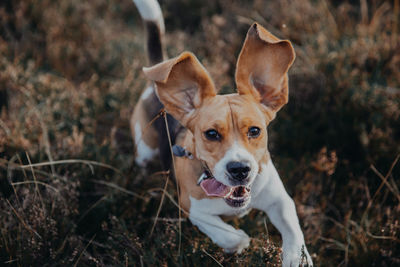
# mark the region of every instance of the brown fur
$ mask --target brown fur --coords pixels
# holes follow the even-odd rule
[[[261,110],[261,104],[255,103],[252,97],[235,94],[229,95],[218,95],[207,100],[197,112],[192,121],[196,122],[191,127],[193,131],[187,131],[182,139],[177,141],[178,144],[194,154],[196,158],[207,162],[208,166],[212,169],[217,162],[222,158],[232,145],[236,142],[253,154],[259,164],[266,163],[269,159],[269,153],[267,149],[267,133],[266,129],[269,122]],[[185,158],[176,158],[176,176],[181,192],[181,205],[187,211],[190,207],[189,195],[199,200],[207,197],[203,190],[197,184],[197,180],[204,170],[201,164],[198,160],[192,160]],[[203,132],[211,128],[216,129],[222,136],[221,142],[210,141],[205,138]],[[248,138],[247,133],[250,126],[258,126],[261,130],[260,138]]]
[[[157,94],[168,112],[183,125],[186,126],[189,119],[188,112],[201,106],[203,101],[208,98],[212,97],[216,95],[215,88],[213,82],[205,69],[193,54],[188,52],[184,52],[180,56],[166,61],[150,68],[144,68],[144,72],[148,78],[156,82],[157,88]]]
[[[285,40],[280,40],[256,23],[249,29],[249,30],[237,63],[235,78],[239,94],[250,94],[254,96],[257,101],[260,101],[268,107],[267,112],[270,113],[269,116],[274,115],[282,106],[288,102],[288,84],[287,71],[292,64],[295,58],[294,50],[289,41]]]
[[[156,83],[157,95],[167,111],[187,129],[176,142],[196,156],[193,160],[186,158],[176,158],[176,176],[181,192],[180,203],[187,212],[190,208],[190,201],[189,196],[199,199],[208,197],[197,184],[197,180],[204,170],[201,161],[205,161],[210,169],[221,159],[232,145],[236,142],[252,154],[259,164],[269,161],[269,154],[267,144],[267,132],[266,128],[277,112],[288,100],[288,83],[287,72],[295,57],[294,51],[289,41],[281,41],[259,25],[255,23],[249,30],[237,63],[236,80],[239,94],[223,95],[216,95],[214,84],[207,72],[193,54],[186,52],[175,58],[165,61],[150,68],[144,68],[144,72],[148,78]],[[204,132],[210,129],[216,129],[222,137],[221,141],[210,141],[205,137]],[[253,125],[261,129],[260,137],[255,138],[248,138],[248,131]]]

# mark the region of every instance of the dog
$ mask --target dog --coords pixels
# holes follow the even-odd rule
[[[275,118],[276,114],[288,101],[288,71],[295,58],[294,50],[289,40],[280,40],[256,22],[250,27],[238,58],[235,76],[237,93],[225,95],[217,95],[213,80],[194,54],[186,51],[174,58],[165,60],[162,42],[164,31],[164,23],[160,6],[156,0],[134,0],[145,25],[147,36],[147,52],[152,66],[143,68],[144,74],[152,83],[141,95],[133,113],[130,124],[137,151],[135,160],[137,164],[144,167],[152,160],[159,156],[166,170],[172,167],[168,137],[174,144],[175,177],[180,191],[180,206],[187,212],[189,220],[227,253],[240,253],[250,245],[250,237],[242,230],[236,229],[222,220],[220,216],[243,216],[253,208],[266,212],[274,226],[280,231],[283,241],[282,266],[297,266],[305,264],[312,266],[312,260],[307,250],[297,215],[294,202],[286,191],[270,157],[267,145],[267,126]],[[163,119],[158,119],[149,126],[149,122],[164,108],[168,115],[169,137]]]

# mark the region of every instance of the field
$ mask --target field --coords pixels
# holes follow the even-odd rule
[[[253,211],[243,219],[234,219],[230,223],[245,230],[252,237],[251,246],[240,255],[225,254],[185,218],[179,218],[175,183],[160,173],[158,163],[146,172],[133,164],[134,148],[128,121],[142,89],[147,85],[141,69],[146,63],[143,26],[134,4],[129,0],[4,0],[0,5],[0,266],[279,266],[281,237],[263,212]],[[292,40],[297,56],[295,63],[290,72],[290,100],[269,127],[269,147],[276,166],[290,195],[294,198],[308,248],[316,266],[400,266],[400,1],[366,0],[331,1],[297,0],[268,1],[264,0],[240,1],[162,0],[161,4],[165,18],[167,33],[165,42],[168,56],[173,57],[185,50],[193,51],[209,71],[221,93],[233,92],[236,60],[249,25],[255,20],[281,38]]]

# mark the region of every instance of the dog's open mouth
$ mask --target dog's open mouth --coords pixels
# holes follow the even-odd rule
[[[231,187],[223,184],[218,181],[214,178],[209,178],[201,181],[200,185],[204,191],[208,196],[220,197],[224,198],[227,204],[234,207],[242,207],[250,198],[250,188],[245,186],[239,186]]]

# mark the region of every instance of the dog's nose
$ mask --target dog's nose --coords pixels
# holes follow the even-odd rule
[[[231,161],[233,162],[229,162],[226,167],[228,171],[232,178],[236,180],[241,181],[248,177],[248,175],[251,169],[250,168],[246,163]]]

